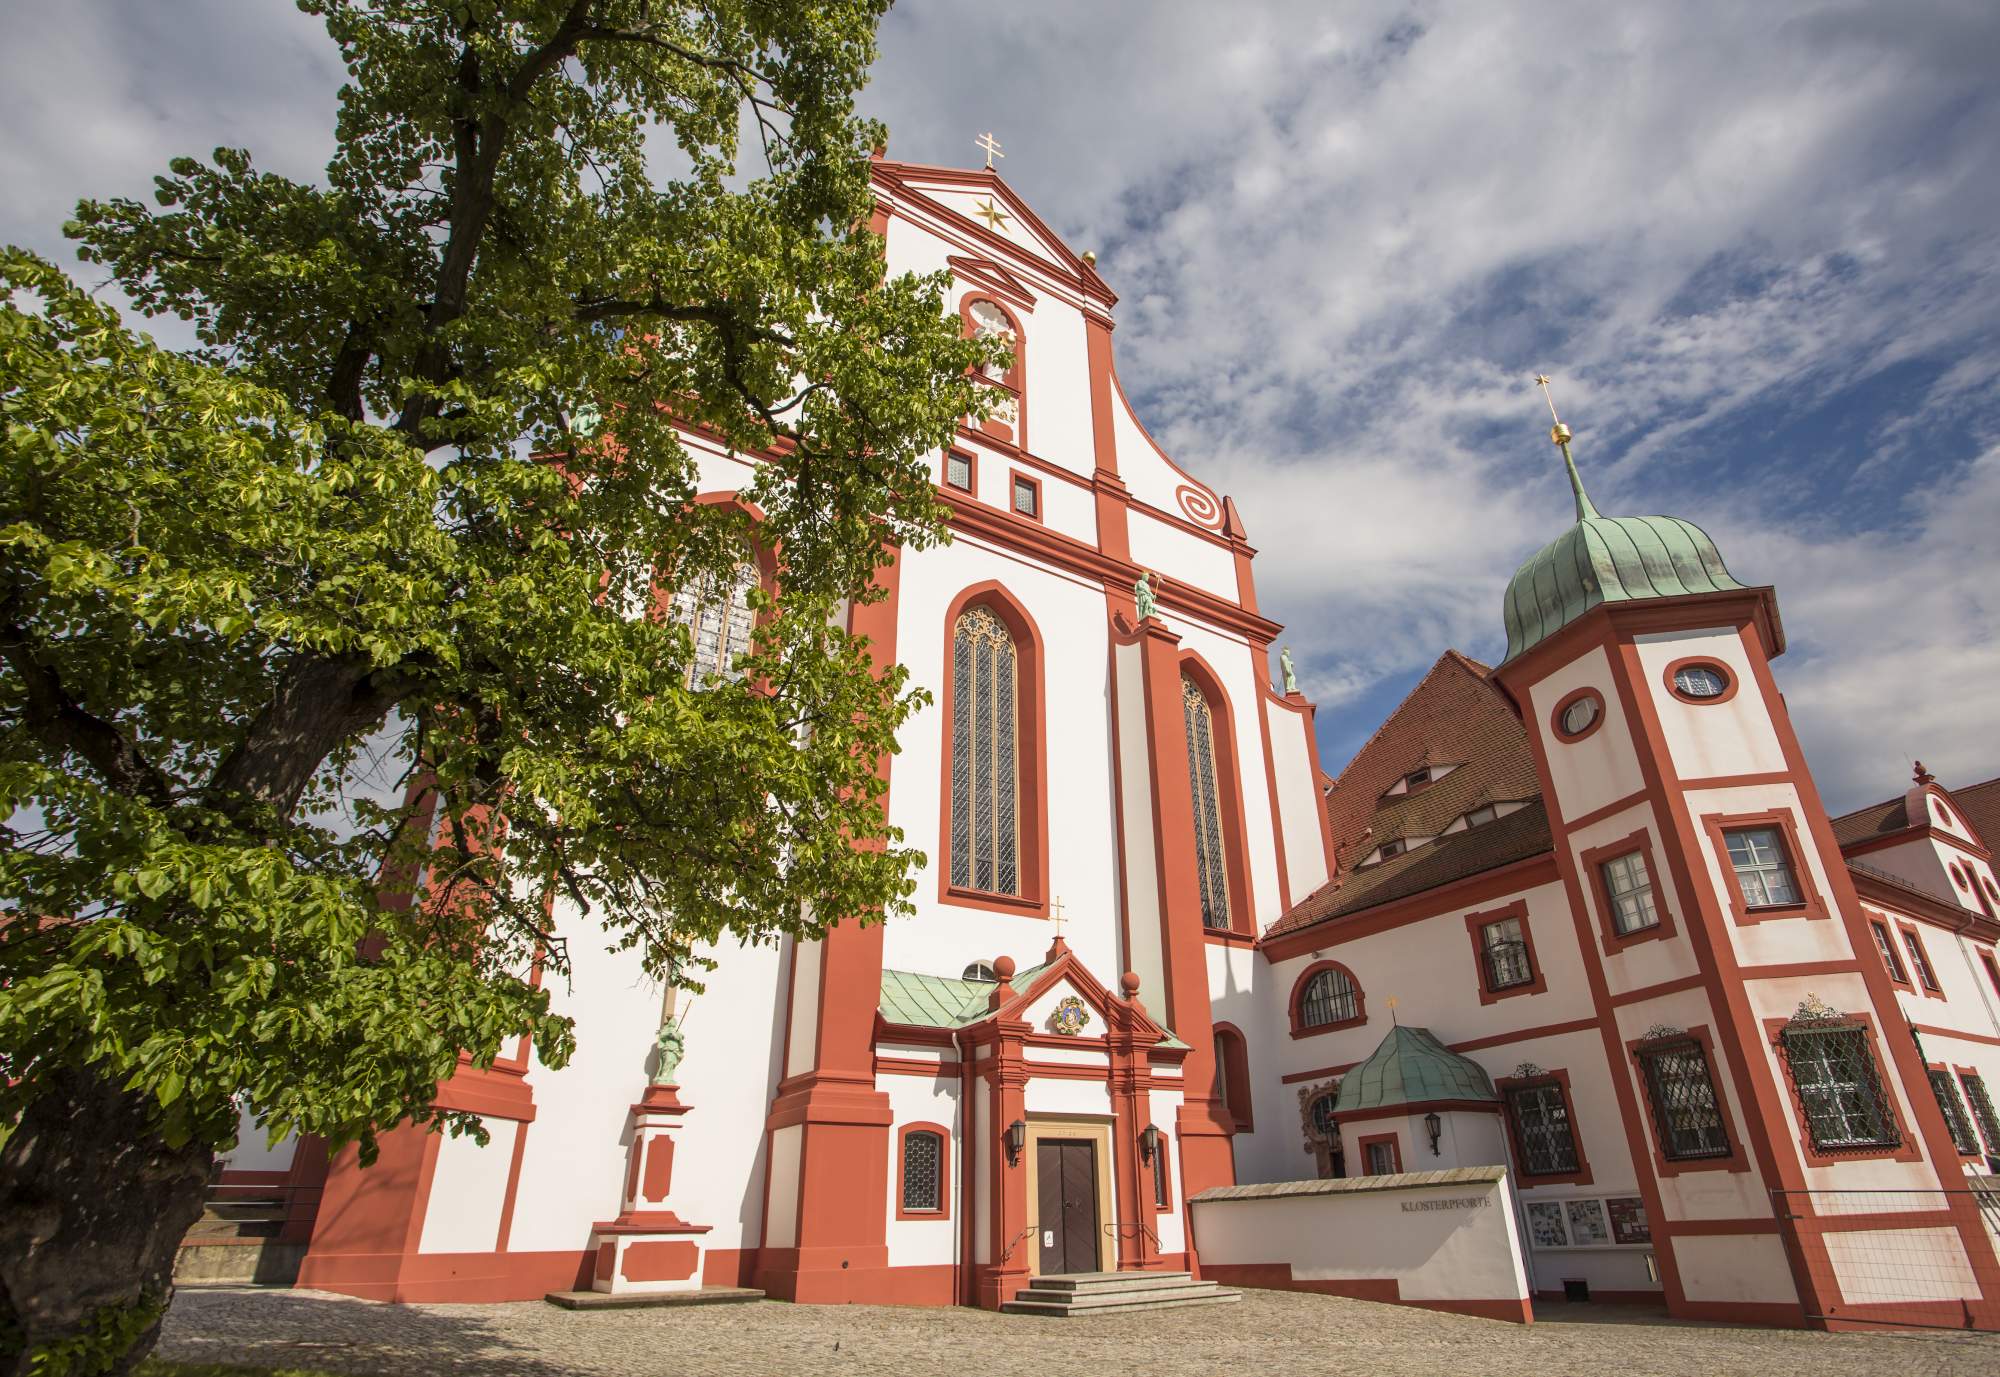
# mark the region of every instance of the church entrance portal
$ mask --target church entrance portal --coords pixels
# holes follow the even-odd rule
[[[1037,1142],[1039,1255],[1038,1272],[1043,1275],[1099,1271],[1098,1242],[1099,1225],[1096,1143],[1089,1140],[1044,1138]]]

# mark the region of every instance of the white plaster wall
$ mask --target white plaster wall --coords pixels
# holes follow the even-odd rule
[[[797,1124],[774,1129],[771,1135],[768,1196],[769,1214],[764,1240],[767,1245],[776,1248],[790,1248],[797,1244],[797,1213],[803,1128]]]
[[[1161,571],[1169,580],[1189,584],[1235,604],[1238,591],[1234,557],[1229,548],[1159,519],[1134,507],[1128,521],[1129,545],[1132,560],[1144,568]],[[1179,515],[1179,506],[1170,495],[1164,509]],[[1121,474],[1124,459],[1130,452],[1120,440]]]
[[[1504,1178],[1498,1182],[1246,1200],[1195,1201],[1194,1228],[1205,1265],[1290,1264],[1294,1280],[1396,1280],[1404,1300],[1515,1300],[1527,1297],[1527,1284],[1510,1191]],[[1449,1201],[1478,1201],[1468,1208],[1425,1208]]]
[[[1272,761],[1279,815],[1277,822],[1283,842],[1286,872],[1291,900],[1294,904],[1321,886],[1328,877],[1319,789],[1312,770],[1309,748],[1312,717],[1275,703],[1266,703],[1265,714],[1269,724]],[[1246,814],[1252,807],[1246,799]]]
[[[1732,627],[1643,634],[1633,639],[1644,678],[1640,688],[1652,697],[1675,772],[1683,779],[1785,771],[1787,765],[1760,686],[1755,678],[1744,641]],[[1684,703],[1668,690],[1663,673],[1670,663],[1693,655],[1712,660],[1726,669],[1738,688],[1734,696],[1724,702]]]
[[[481,1120],[490,1137],[484,1148],[471,1135],[441,1138],[418,1251],[422,1253],[461,1253],[490,1252],[495,1248],[517,1134],[520,1123],[490,1118]],[[572,1246],[582,1248],[587,1237]]]
[[[1636,725],[1629,721],[1616,689],[1608,656],[1603,647],[1593,647],[1573,661],[1552,671],[1529,689],[1530,719],[1526,725],[1545,745],[1549,771],[1561,817],[1578,818],[1639,791],[1644,782],[1634,744]],[[1574,743],[1556,739],[1549,725],[1556,703],[1573,691],[1588,687],[1596,690],[1603,702],[1604,722],[1592,734]]]
[[[1181,1252],[1185,1247],[1183,1178],[1181,1170],[1180,1141],[1177,1124],[1184,1097],[1179,1093],[1156,1089],[1149,1092],[1148,1107],[1149,1121],[1162,1131],[1161,1150],[1166,1153],[1169,1173],[1169,1200],[1173,1207],[1166,1211],[1152,1210],[1145,1220],[1157,1239],[1160,1251],[1167,1253]],[[1140,1198],[1150,1207],[1154,1197],[1149,1179],[1141,1185]]]
[[[1176,494],[1182,486],[1192,486],[1208,494],[1213,501],[1218,529],[1223,495],[1183,471],[1157,448],[1121,394],[1113,393],[1113,428],[1121,478],[1136,501],[1179,518],[1188,519]],[[1220,545],[1210,545],[1227,569],[1227,581],[1219,580],[1214,565],[1206,576],[1176,572],[1182,560],[1174,557],[1152,565],[1214,591],[1234,602],[1236,596],[1232,556]],[[1172,529],[1135,511],[1132,517],[1134,559],[1145,565],[1149,560],[1140,554],[1139,528],[1143,522],[1153,533]],[[1200,544],[1209,544],[1177,530],[1182,540]]]
[[[1823,857],[1813,840],[1797,789],[1790,783],[1772,784],[1689,791],[1687,801],[1695,822],[1706,874],[1727,911],[1735,906],[1740,892],[1727,855],[1700,820],[1704,815],[1738,815],[1771,812],[1789,813],[1797,833],[1800,854],[1792,857],[1794,867],[1801,867],[1833,916],[1825,919],[1777,918],[1746,924],[1727,919],[1724,925],[1739,963],[1748,966],[1845,959],[1852,955]]]
[[[897,656],[936,701],[913,717],[902,731],[890,799],[890,819],[931,861],[917,876],[916,915],[887,924],[883,955],[887,967],[955,977],[971,962],[1008,954],[1023,968],[1041,963],[1054,931],[1046,920],[940,900],[938,871],[949,798],[941,789],[941,757],[948,729],[941,707],[949,665],[944,614],[963,589],[990,580],[1000,583],[1034,620],[1042,639],[1050,894],[1063,901],[1065,939],[1080,959],[1112,989],[1121,970],[1110,726],[1108,621],[1102,588],[962,536],[950,546],[909,555],[900,583]]]
[[[1705,1302],[1796,1303],[1798,1298],[1782,1242],[1774,1233],[1720,1236],[1681,1235],[1673,1240],[1673,1254],[1683,1292],[1689,1301]]]
[[[789,1004],[789,1028],[779,1030],[787,1039],[784,1074],[791,1076],[802,1074],[811,1069],[815,1058],[820,974],[823,951],[821,942],[786,939],[790,955]]]
[[[996,1131],[992,1121],[991,1082],[990,1077],[980,1076],[974,1078],[970,1108],[970,1150],[972,1154],[972,1188],[970,1250],[972,1261],[990,1262],[993,1254],[992,1236],[993,1164],[994,1153],[991,1145]]]
[[[960,1190],[960,1154],[966,1142],[958,1116],[956,1069],[938,1078],[888,1074],[877,1078],[878,1087],[888,1096],[893,1117],[889,1141],[888,1184],[885,1192],[887,1237],[890,1267],[952,1264],[959,1219],[966,1205]],[[901,1198],[901,1157],[897,1147],[903,1125],[920,1122],[943,1125],[949,1131],[950,1145],[943,1188],[950,1205],[945,1215],[934,1219],[897,1219],[896,1214]]]
[[[1851,1304],[1975,1300],[1984,1295],[1957,1232],[1950,1228],[1827,1233],[1823,1238],[1842,1297]]]
[[[272,1145],[261,1122],[245,1108],[239,1111],[238,1139],[236,1146],[221,1156],[226,1169],[241,1171],[289,1171],[297,1149],[297,1138],[288,1138]]]
[[[1108,1087],[1103,1081],[1031,1076],[1024,1091],[1025,1111],[1031,1115],[1083,1115],[1110,1118],[1113,1109]]]
[[[1152,800],[1150,776],[1150,740],[1147,732],[1142,647],[1134,644],[1115,646],[1119,788],[1123,820],[1124,868],[1130,939],[1123,964],[1139,976],[1141,1001],[1150,998],[1164,1011],[1165,992],[1156,844],[1152,823]]]

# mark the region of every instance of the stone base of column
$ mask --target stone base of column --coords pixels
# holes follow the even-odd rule
[[[593,1225],[590,1245],[593,1255],[592,1290],[613,1295],[655,1294],[699,1290],[702,1284],[703,1239],[711,1226],[687,1221],[670,1208],[674,1143],[690,1107],[680,1101],[675,1086],[648,1085],[640,1102],[632,1106],[633,1131],[621,1211],[616,1219]]]

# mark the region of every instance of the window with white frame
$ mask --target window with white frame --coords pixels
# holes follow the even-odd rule
[[[1600,863],[1600,873],[1610,907],[1614,930],[1622,936],[1658,926],[1660,920],[1656,899],[1643,852],[1636,850]]]
[[[1752,908],[1789,906],[1801,903],[1801,896],[1780,828],[1769,826],[1728,829],[1724,834],[1730,861],[1745,904]]]
[[[1482,966],[1487,991],[1495,992],[1528,984],[1534,980],[1532,963],[1519,917],[1509,917],[1484,924],[1479,929]]]

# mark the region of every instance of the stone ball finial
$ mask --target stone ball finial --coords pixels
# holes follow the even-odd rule
[[[1134,972],[1129,970],[1122,975],[1120,982],[1120,986],[1124,995],[1128,1000],[1137,996],[1141,983],[1140,977]]]
[[[996,958],[993,964],[993,970],[1001,983],[1008,982],[1017,970],[1017,964],[1013,958],[1002,954]]]

